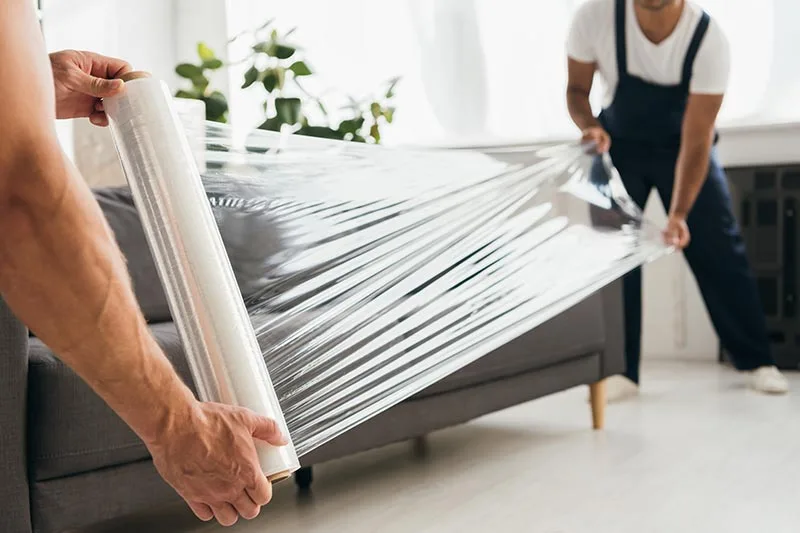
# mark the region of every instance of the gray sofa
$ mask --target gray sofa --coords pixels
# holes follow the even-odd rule
[[[0,299],[0,466],[4,475],[0,483],[0,530],[4,532],[57,532],[85,526],[178,500],[173,491],[159,478],[142,443],[100,399],[40,341],[29,334]],[[617,282],[566,312],[430,388],[301,458],[305,467],[383,445],[423,435],[476,417],[579,385],[593,384],[624,370],[621,288]],[[129,262],[134,284],[154,333],[184,380],[192,382],[175,328],[164,311],[165,304],[134,208],[112,192],[97,195]],[[594,403],[595,427],[602,425],[601,404]]]

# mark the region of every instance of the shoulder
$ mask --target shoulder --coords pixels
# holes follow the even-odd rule
[[[730,47],[728,39],[724,29],[720,23],[714,17],[710,17],[708,28],[698,51],[698,59],[705,61],[728,61],[730,53]],[[698,24],[703,12],[702,8],[691,3],[693,9],[697,11]]]
[[[597,46],[603,30],[613,24],[613,17],[615,0],[587,0],[576,9],[568,32],[567,49],[569,56],[579,61],[592,62],[597,60]]]
[[[580,5],[575,11],[573,18],[574,23],[598,25],[606,23],[609,17],[613,17],[616,2],[613,0],[587,0]]]
[[[712,17],[704,38],[697,53],[693,70],[692,83],[692,92],[710,94],[723,94],[727,88],[730,75],[731,62],[729,41],[721,25]]]

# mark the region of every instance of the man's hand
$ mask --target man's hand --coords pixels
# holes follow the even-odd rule
[[[162,477],[184,498],[199,519],[206,521],[216,518],[220,524],[226,526],[233,525],[240,515],[246,519],[256,518],[261,507],[270,501],[272,494],[271,484],[260,469],[254,442],[254,438],[276,446],[286,445],[287,441],[273,420],[259,416],[247,410],[219,404],[194,402],[189,413],[178,413],[166,421],[165,428],[153,442],[148,444],[155,465]]]
[[[56,115],[58,119],[81,118],[89,118],[92,123],[98,126],[108,126],[108,120],[103,109],[102,98],[113,96],[122,90],[124,84],[118,78],[133,68],[123,60],[107,57],[90,52],[68,50],[49,54],[54,81],[56,104]]]
[[[599,155],[606,152],[610,149],[611,143],[611,139],[608,133],[601,127],[597,126],[593,126],[585,129],[582,132],[582,142],[585,144],[591,144]]]
[[[690,233],[685,218],[677,215],[671,215],[668,219],[667,225],[663,233],[664,238],[666,245],[674,246],[681,251],[689,245],[691,238]]]

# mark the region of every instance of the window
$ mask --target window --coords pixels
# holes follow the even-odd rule
[[[271,17],[282,30],[298,26],[295,36],[320,76],[311,89],[318,94],[335,89],[340,93],[361,95],[393,76],[403,76],[398,89],[396,121],[385,136],[388,142],[418,143],[422,142],[467,143],[494,139],[523,140],[572,137],[576,133],[567,115],[563,94],[566,77],[564,42],[572,11],[585,0],[336,0],[297,0],[290,2],[255,0],[229,2],[229,29],[231,35]],[[700,4],[722,23],[730,40],[734,63],[730,86],[720,123],[780,121],[800,119],[796,97],[800,90],[800,65],[792,55],[800,41],[791,24],[800,18],[800,4],[794,0],[764,0],[754,7],[752,0],[700,0]],[[245,66],[232,70],[232,121],[251,126],[261,114],[258,90],[236,91]],[[242,55],[247,44],[239,42],[228,50],[232,59]]]

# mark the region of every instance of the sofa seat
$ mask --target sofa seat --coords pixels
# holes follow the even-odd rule
[[[421,392],[418,396],[421,397],[450,392],[495,380],[499,380],[527,372],[534,371],[573,359],[600,352],[604,349],[605,339],[604,324],[596,318],[602,315],[602,293],[597,293],[553,318],[540,326],[506,344],[494,353],[478,360]]]
[[[29,458],[34,479],[38,481],[62,477],[128,463],[147,458],[149,453],[136,436],[91,389],[57,358],[39,339],[31,338],[28,410]],[[448,378],[419,393],[416,397],[424,397],[451,391],[536,370],[568,360],[601,351],[604,340],[601,322],[595,318],[601,314],[601,296],[595,295],[500,349],[457,372]],[[192,386],[192,380],[176,329],[171,322],[151,325],[153,333],[185,382]]]
[[[66,476],[148,458],[147,449],[133,432],[94,392],[90,387],[65,365],[38,339],[32,338],[30,342],[30,356],[28,398],[28,453],[34,479],[38,481]],[[156,338],[170,360],[186,383],[193,384],[176,329],[172,323],[161,323],[150,326]]]

